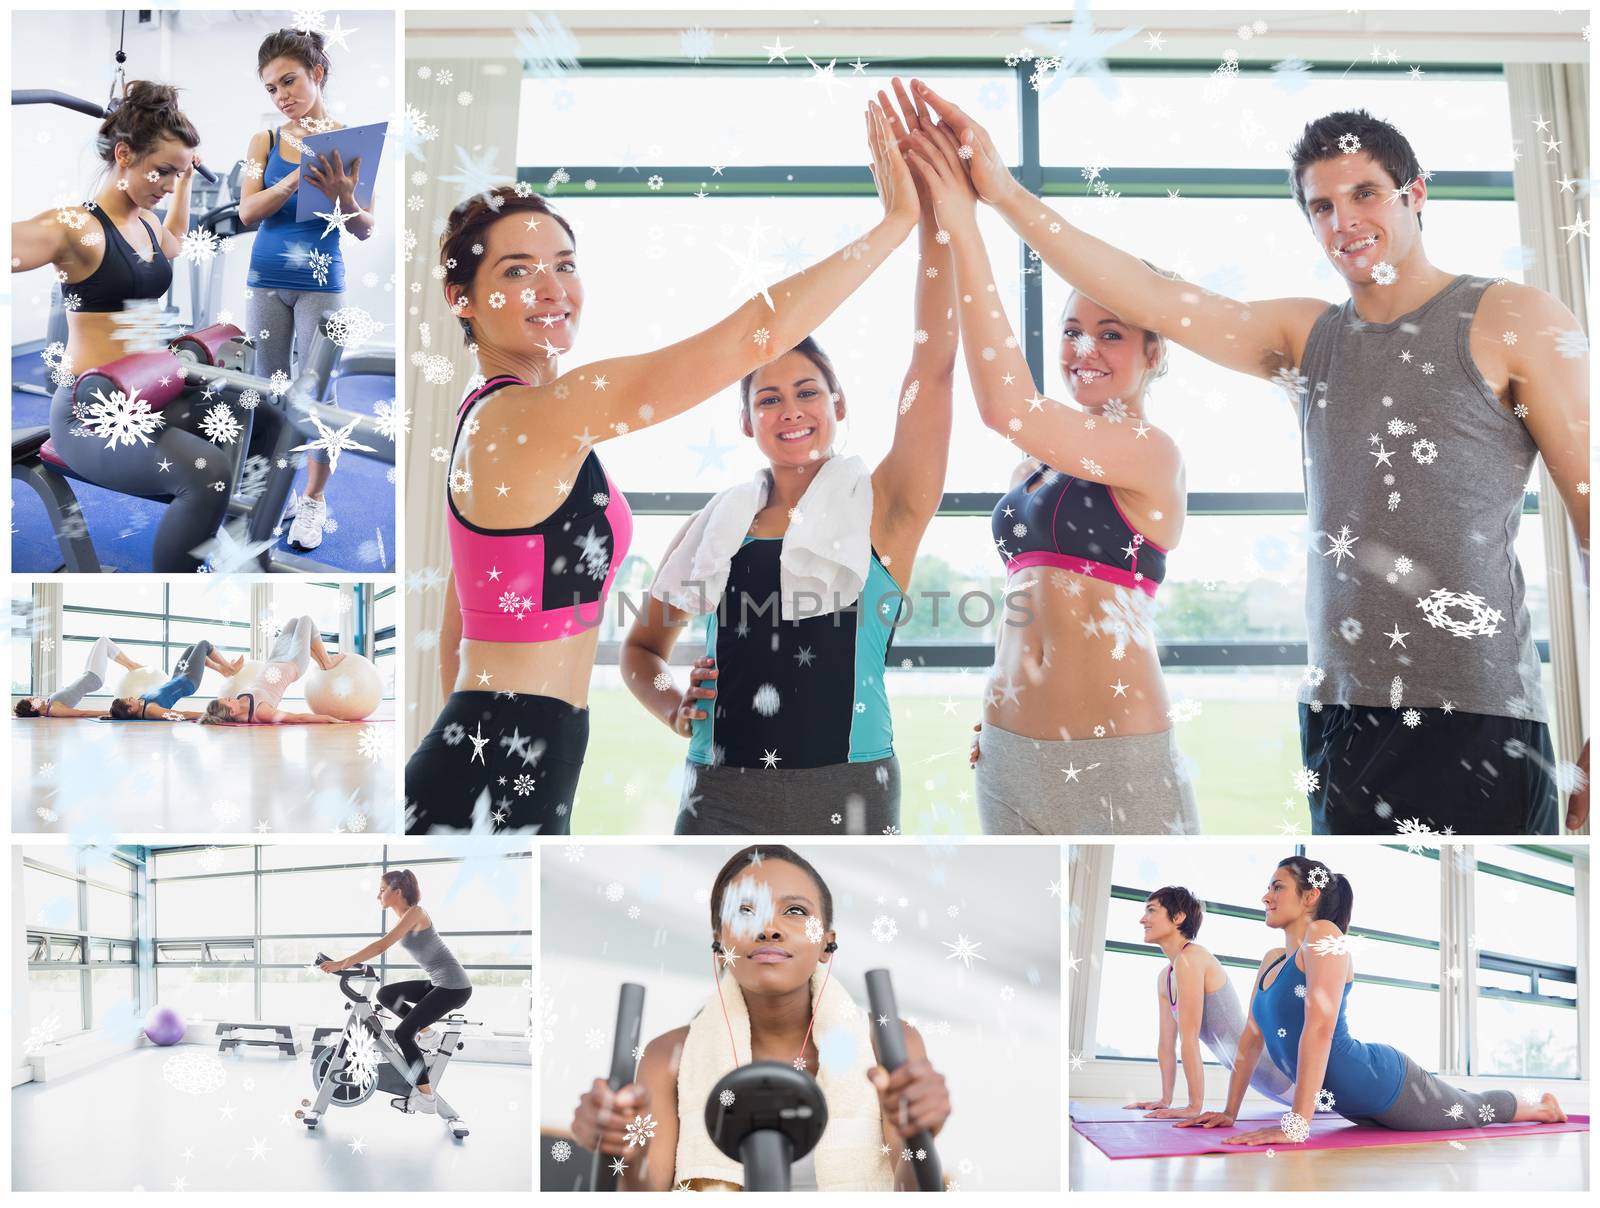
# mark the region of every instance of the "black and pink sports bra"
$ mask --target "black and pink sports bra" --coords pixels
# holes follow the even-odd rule
[[[1042,464],[1002,497],[991,515],[992,534],[1010,575],[1033,566],[1055,567],[1154,595],[1165,575],[1167,552],[1136,529],[1122,511],[1108,485],[1068,475]]]

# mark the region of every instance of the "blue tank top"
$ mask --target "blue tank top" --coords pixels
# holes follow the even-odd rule
[[[151,704],[156,704],[165,709],[171,709],[181,700],[194,694],[198,688],[197,682],[181,675],[175,675],[158,689],[142,694],[140,699]]]
[[[306,292],[340,292],[344,290],[345,268],[337,229],[323,237],[328,225],[322,218],[296,222],[298,188],[277,211],[261,220],[255,235],[246,284],[253,288],[284,289]],[[271,187],[301,166],[282,159],[278,134],[273,132],[272,143],[262,180],[263,187]]]
[[[706,654],[715,658],[720,678],[697,683],[717,690],[707,719],[692,722],[689,760],[697,764],[780,770],[883,760],[893,756],[892,724],[883,675],[903,594],[875,553],[859,600],[837,612],[784,621],[779,613],[781,538],[746,537],[733,558],[721,603],[706,619]]]
[[[1322,1088],[1334,1095],[1333,1112],[1350,1119],[1372,1118],[1390,1109],[1400,1095],[1405,1068],[1403,1055],[1390,1045],[1362,1043],[1351,1036],[1346,1025],[1346,1005],[1353,982],[1344,985]],[[1263,1037],[1268,1057],[1291,1079],[1297,1078],[1299,1044],[1305,1018],[1305,975],[1286,953],[1261,973],[1250,1011]],[[1270,986],[1262,989],[1262,982],[1279,964],[1285,965]]]

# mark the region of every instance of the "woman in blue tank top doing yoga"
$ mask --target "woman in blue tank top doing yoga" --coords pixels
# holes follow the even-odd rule
[[[900,779],[883,671],[920,542],[940,502],[948,456],[953,369],[958,336],[951,318],[955,295],[950,253],[925,194],[920,196],[920,227],[913,352],[901,389],[893,444],[876,469],[834,450],[837,426],[846,416],[845,394],[830,360],[810,336],[741,381],[739,424],[768,462],[755,481],[722,491],[681,529],[664,557],[647,603],[624,644],[621,662],[625,683],[643,705],[690,742],[676,834],[894,833],[899,829]],[[703,652],[683,693],[672,684],[668,659],[685,626],[703,616]],[[927,120],[894,81],[907,126]],[[906,137],[885,93],[878,96],[897,142]]]
[[[359,157],[346,166],[336,151],[324,161],[302,162],[302,139],[344,127],[328,115],[324,97],[332,67],[320,33],[283,29],[268,36],[258,48],[258,74],[271,101],[285,118],[283,126],[254,134],[246,152],[247,173],[240,186],[240,219],[259,226],[252,245],[248,276],[247,328],[256,342],[255,374],[268,379],[280,374],[292,382],[324,317],[343,306],[346,268],[341,246],[343,232],[361,241],[372,237],[374,217],[358,205],[354,195],[363,169]],[[288,543],[306,550],[320,546],[327,514],[323,493],[330,474],[328,452],[316,448],[309,453],[306,487],[296,506]],[[337,228],[322,218],[296,219],[301,178],[334,201],[339,214],[353,216]]]
[[[1224,1067],[1232,1071],[1246,1021],[1237,996],[1220,961],[1209,951],[1194,942],[1204,917],[1203,904],[1185,888],[1173,886],[1158,889],[1148,898],[1140,922],[1144,943],[1159,945],[1169,962],[1157,975],[1158,1061],[1162,1078],[1162,1098],[1131,1103],[1126,1107],[1147,1110],[1147,1118],[1188,1118],[1204,1114],[1205,1080],[1201,1045]],[[1268,1098],[1287,1105],[1293,1083],[1268,1059],[1250,1075],[1249,1085]],[[1172,1107],[1178,1060],[1181,1056],[1188,1101],[1183,1108]]]
[[[979,817],[986,834],[1199,833],[1194,792],[1174,738],[1173,717],[1151,628],[1151,606],[1187,517],[1184,461],[1173,438],[1148,422],[1147,389],[1165,370],[1166,342],[1075,291],[1069,298],[1060,329],[1059,364],[1075,407],[1043,398],[1002,308],[976,217],[977,200],[993,201],[1015,183],[986,133],[974,126],[965,144],[945,123],[913,134],[905,155],[919,182],[932,192],[941,224],[950,234],[961,297],[960,324],[968,371],[983,421],[1027,456],[992,514],[992,538],[1007,569],[1007,610],[999,625],[995,661],[973,750]],[[931,95],[918,83],[919,101]]]
[[[393,1032],[394,1041],[414,1072],[427,1068],[418,1039],[428,1042],[437,1038],[429,1026],[462,1006],[471,998],[472,986],[466,972],[438,932],[430,915],[420,906],[421,892],[417,877],[410,869],[386,871],[381,875],[377,898],[381,909],[395,912],[396,922],[385,935],[345,959],[323,962],[319,968],[330,975],[377,957],[398,943],[426,974],[426,978],[386,984],[377,993],[378,1002],[400,1020]],[[431,1084],[422,1080],[410,1094],[409,1111],[431,1113],[437,1111]]]
[[[1511,1091],[1468,1092],[1451,1086],[1390,1045],[1356,1041],[1346,1028],[1345,1007],[1355,978],[1347,936],[1354,895],[1348,880],[1319,861],[1297,855],[1279,863],[1263,898],[1267,926],[1284,931],[1285,945],[1268,953],[1260,964],[1250,1005],[1250,1019],[1240,1040],[1225,1109],[1178,1122],[1177,1127],[1231,1127],[1235,1121],[1250,1077],[1263,1053],[1294,1082],[1292,1106],[1276,1127],[1251,1130],[1222,1139],[1226,1144],[1277,1145],[1305,1142],[1316,1111],[1332,1112],[1355,1122],[1410,1132],[1476,1128],[1493,1123],[1566,1121],[1566,1116],[1554,1095],[1547,1092],[1536,1105],[1522,1101]]]
[[[878,105],[865,114],[883,219],[847,247],[747,298],[734,312],[698,334],[650,353],[610,357],[564,373],[558,363],[574,346],[584,302],[573,227],[524,183],[476,195],[455,207],[441,236],[440,273],[476,368],[456,420],[445,505],[451,560],[438,645],[445,705],[405,767],[405,792],[411,833],[513,829],[568,834],[589,732],[588,694],[608,595],[632,536],[631,509],[602,465],[595,446],[661,422],[706,401],[803,339],[870,276],[916,225],[917,207],[912,182]]]

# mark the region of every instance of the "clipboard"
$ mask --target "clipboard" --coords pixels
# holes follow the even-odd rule
[[[356,188],[356,200],[362,209],[370,209],[388,123],[379,123],[310,135],[301,140],[301,164],[305,164],[308,159],[326,158],[333,150],[338,152],[347,171],[354,158],[362,158],[361,177]],[[317,212],[332,212],[333,200],[318,189],[302,174],[297,191],[296,222],[315,220]]]

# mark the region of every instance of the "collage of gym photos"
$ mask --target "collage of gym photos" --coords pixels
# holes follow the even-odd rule
[[[814,7],[353,3],[330,9],[14,2],[6,17],[11,469],[8,906],[10,1191],[80,1193],[1008,1192],[1042,1203],[1214,1192],[1584,1195],[1591,1181],[1590,490],[1591,12],[1498,4],[1244,7],[1072,0],[983,11],[942,0]]]

